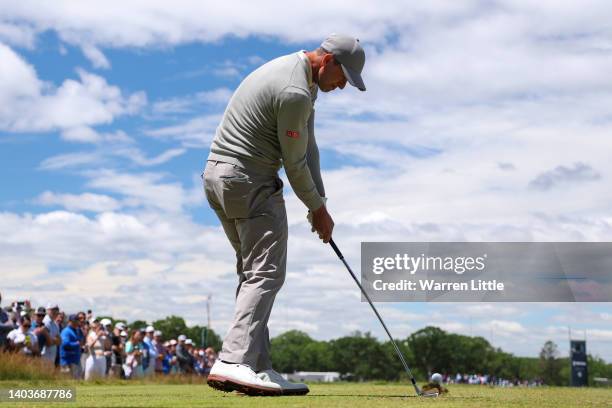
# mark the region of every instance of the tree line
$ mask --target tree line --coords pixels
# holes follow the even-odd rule
[[[413,333],[405,339],[397,339],[398,344],[418,378],[427,378],[433,371],[451,375],[460,374],[484,374],[510,380],[532,380],[539,379],[548,385],[569,385],[570,369],[569,357],[560,357],[556,346],[551,340],[545,343],[539,357],[519,357],[494,347],[484,337],[474,337],[451,333],[436,327],[429,326]],[[393,381],[406,379],[406,375],[390,341],[381,342],[369,333],[356,332],[351,335],[327,341],[316,341],[304,332],[294,330],[282,334],[272,339],[272,362],[276,370],[280,372],[309,371],[337,371],[346,378],[359,381],[370,380],[380,380]],[[612,378],[612,364],[606,363],[602,358],[588,355],[589,385],[593,385],[593,377]]]

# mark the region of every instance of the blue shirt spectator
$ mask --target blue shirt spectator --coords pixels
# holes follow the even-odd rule
[[[143,341],[142,344],[143,353],[142,356],[142,360],[141,362],[143,370],[147,370],[148,367],[150,363],[151,357],[151,346],[149,342],[149,344],[145,341]]]
[[[60,364],[64,366],[72,364],[80,365],[81,351],[81,343],[83,340],[83,335],[78,325],[78,321],[75,322],[71,321],[69,325],[61,331]]]
[[[168,374],[170,373],[171,365],[171,356],[167,353],[165,353],[162,362],[162,370],[163,374]]]

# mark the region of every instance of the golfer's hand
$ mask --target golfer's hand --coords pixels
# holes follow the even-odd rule
[[[324,243],[328,243],[331,239],[332,233],[334,227],[334,223],[331,217],[327,211],[326,206],[322,205],[320,208],[312,212],[312,224],[314,231],[316,231]]]
[[[313,225],[313,212],[309,210],[306,217],[311,227],[311,232],[315,232],[315,229]],[[326,197],[322,197],[323,201],[323,205],[325,205],[326,207],[327,199]]]

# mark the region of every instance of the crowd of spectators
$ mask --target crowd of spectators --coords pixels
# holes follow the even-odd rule
[[[531,387],[544,385],[540,379],[529,380],[513,379],[508,379],[485,374],[476,374],[458,373],[454,375],[442,374],[444,384],[459,384],[482,385],[486,385],[504,387],[524,386]]]
[[[55,302],[34,310],[28,301],[14,302],[8,307],[0,309],[0,351],[4,350],[46,360],[63,372],[68,373],[74,378],[87,380],[100,377],[133,378],[141,378],[156,375],[186,374],[207,375],[216,359],[216,352],[211,348],[196,347],[193,341],[182,334],[175,339],[164,339],[164,333],[151,326],[131,329],[123,322],[112,322],[109,318],[98,319],[90,311],[66,315]]]

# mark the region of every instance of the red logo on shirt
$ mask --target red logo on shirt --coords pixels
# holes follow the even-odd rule
[[[286,134],[288,137],[295,138],[295,139],[299,138],[299,132],[297,131],[287,130]]]

